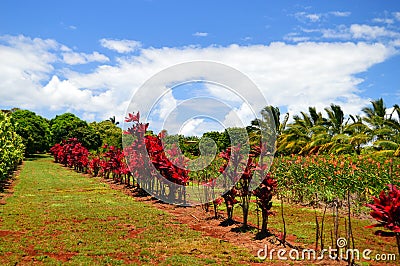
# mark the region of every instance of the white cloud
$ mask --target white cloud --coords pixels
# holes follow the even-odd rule
[[[310,37],[298,35],[300,34],[296,32],[291,32],[293,33],[290,33],[285,36],[284,35],[284,40],[294,42],[305,42],[310,40]]]
[[[179,134],[186,135],[184,136],[195,135],[202,135],[195,129],[198,129],[199,125],[201,125],[204,121],[204,119],[200,119],[199,118],[195,119],[192,119],[188,121],[185,123],[184,124],[179,131]]]
[[[315,22],[319,20],[321,16],[317,14],[307,14],[306,16],[310,21]]]
[[[354,39],[371,41],[383,39],[393,39],[400,38],[400,33],[398,32],[392,31],[384,27],[380,26],[372,26],[364,24],[354,24],[347,26],[342,24],[338,26],[334,29],[325,29],[315,30],[321,32],[323,38],[334,38],[346,40],[350,40]]]
[[[17,36],[0,36],[0,98],[3,105],[10,106],[21,106],[25,108],[29,108],[36,105],[34,100],[36,96],[37,91],[41,86],[41,82],[45,82],[49,75],[54,69],[53,65],[57,60],[57,56],[52,52],[61,46],[55,41],[50,39],[42,39],[36,38],[32,39],[21,35]]]
[[[62,53],[63,59],[63,61],[67,64],[71,65],[84,64],[92,62],[108,62],[109,58],[106,56],[97,52],[93,52],[92,54],[81,53],[73,52]]]
[[[311,21],[309,22],[316,22],[320,20],[322,16],[321,14],[310,13],[302,12],[298,12],[293,15],[300,21],[305,22]]]
[[[395,18],[396,19],[400,21],[400,12],[394,12],[393,15]]]
[[[140,48],[141,47],[141,43],[137,41],[133,40],[122,40],[108,39],[104,38],[100,40],[100,44],[104,47],[108,49],[113,50],[119,53],[127,53],[132,52]]]
[[[374,17],[373,22],[380,23],[389,24],[393,24],[394,22],[394,20],[393,19],[385,18],[375,18]]]
[[[206,88],[211,95],[217,97],[215,98],[220,99],[224,101],[233,102],[242,102],[243,100],[241,97],[241,95],[239,95],[232,90],[221,85],[210,83],[205,83]]]
[[[338,17],[347,17],[351,15],[351,12],[334,11],[330,12],[331,15]]]
[[[47,103],[51,110],[60,110],[64,108],[68,108],[72,109],[77,110],[81,104],[90,100],[91,95],[90,91],[86,90],[81,90],[72,84],[69,80],[65,80],[61,81],[57,76],[53,76],[46,86],[45,86],[37,92],[44,98],[36,100],[42,103]]]
[[[304,12],[298,12],[294,14],[294,17],[301,22],[305,23],[310,22],[314,23],[317,22],[328,19],[330,16],[339,17],[347,17],[351,15],[351,12],[343,11],[334,11],[323,13],[309,13],[302,11]]]
[[[172,93],[172,90],[170,90],[166,93],[165,93],[157,104],[155,114],[158,114],[160,119],[165,120],[171,112],[175,109],[177,105],[177,101],[174,97]]]
[[[198,37],[207,37],[208,35],[208,33],[206,32],[196,32],[192,35]]]
[[[92,120],[94,114],[97,119],[106,119],[114,115],[121,122],[133,91],[140,87],[145,81],[158,72],[172,65],[189,61],[208,60],[224,63],[237,69],[254,81],[269,103],[276,106],[286,106],[292,114],[311,106],[315,106],[321,110],[332,102],[340,104],[346,112],[357,112],[370,100],[359,97],[358,85],[364,81],[357,76],[372,66],[384,61],[394,53],[392,47],[377,43],[323,43],[307,42],[295,44],[288,44],[277,42],[266,45],[255,45],[245,46],[231,45],[226,47],[214,46],[207,47],[155,48],[141,48],[140,54],[130,57],[117,57],[117,63],[99,66],[89,73],[81,73],[70,70],[55,74],[53,64],[57,62],[57,49],[61,51],[61,45],[52,40],[32,39],[19,36],[15,37],[1,37],[0,42],[0,67],[0,96],[3,105],[59,110],[66,109],[83,113]],[[170,110],[175,108],[178,102],[170,92],[160,102],[158,114],[162,117],[167,116]],[[242,119],[249,119],[249,110],[242,105],[236,109]],[[208,88],[209,92],[228,101],[230,96],[212,88]],[[139,102],[149,101],[146,96],[135,100]],[[149,91],[147,95],[157,93],[154,91]],[[134,106],[136,112],[138,107]]]
[[[323,38],[332,39],[342,39],[347,40],[352,38],[352,35],[348,27],[344,25],[340,25],[333,29],[321,29],[322,36]]]
[[[386,29],[387,28],[376,26],[371,26],[363,24],[362,25],[358,24],[352,24],[350,27],[350,32],[352,33],[353,37],[353,38],[370,40],[371,39],[376,39],[380,37],[399,37],[400,33],[391,31]]]
[[[252,109],[248,104],[244,103],[243,102],[239,108],[233,108],[232,111],[227,114],[223,123],[226,127],[244,127],[250,124],[249,123],[249,122],[255,119],[257,114],[253,113],[258,111],[252,110]]]

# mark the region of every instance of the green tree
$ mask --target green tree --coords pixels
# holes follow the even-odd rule
[[[61,115],[58,115],[50,121],[51,130],[52,134],[52,144],[58,143],[62,141],[69,138],[76,138],[87,148],[91,150],[97,150],[101,145],[101,139],[99,134],[91,127],[87,123],[71,113],[65,113]]]
[[[208,132],[205,132],[202,136],[202,138],[209,138],[213,140],[216,143],[217,147],[217,151],[220,152],[225,149],[224,148],[225,144],[223,143],[222,138],[223,133],[216,131],[212,131]]]
[[[107,144],[111,146],[116,146],[114,147],[122,148],[122,130],[121,128],[117,126],[117,124],[109,120],[104,120],[106,121],[98,122],[100,123],[94,122],[90,123],[89,126],[93,128],[98,135],[99,133],[102,144],[101,145]]]
[[[22,137],[25,148],[25,154],[32,154],[38,152],[44,152],[48,150],[50,142],[50,131],[48,121],[44,118],[38,115],[31,111],[27,110],[20,110],[18,109],[12,112],[12,119],[15,124],[15,128],[18,135]]]

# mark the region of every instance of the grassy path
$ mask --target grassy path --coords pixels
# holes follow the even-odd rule
[[[18,177],[13,195],[6,200],[6,204],[0,206],[0,265],[36,264],[56,265],[60,264],[83,265],[116,265],[133,264],[196,265],[213,264],[236,265],[240,263],[251,263],[254,255],[217,239],[206,237],[174,221],[170,215],[145,203],[139,202],[121,192],[110,189],[107,185],[72,171],[52,162],[51,157],[43,156],[26,161]]]

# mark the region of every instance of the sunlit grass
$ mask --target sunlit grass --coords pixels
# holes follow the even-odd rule
[[[146,203],[139,202],[119,191],[113,190],[96,179],[79,174],[52,162],[49,156],[26,161],[15,186],[15,191],[5,205],[0,206],[1,230],[5,234],[0,242],[0,265],[13,265],[17,263],[34,263],[54,265],[62,263],[73,265],[114,265],[133,264],[196,265],[213,264],[236,265],[243,262],[249,263],[254,259],[254,255],[232,245],[210,237],[203,237],[200,232],[192,230],[186,225],[178,224],[172,220],[172,216]]]

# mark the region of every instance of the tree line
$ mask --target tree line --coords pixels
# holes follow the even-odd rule
[[[31,155],[29,154],[48,152],[50,147],[55,144],[71,138],[78,138],[84,146],[91,150],[97,150],[105,144],[111,145],[122,149],[122,141],[121,139],[122,129],[116,125],[119,123],[115,121],[115,117],[99,122],[93,122],[89,123],[83,120],[71,113],[66,113],[58,115],[51,119],[47,119],[29,110],[24,110],[16,108],[9,110],[3,110],[1,113],[10,117],[10,121],[13,125],[15,132],[22,138],[22,142],[25,148],[25,155]]]
[[[179,135],[169,136],[165,139],[178,142],[184,154],[197,157],[200,153],[199,144],[204,138],[215,142],[217,152],[221,152],[231,145],[230,133],[234,132],[236,136],[241,136],[239,142],[245,142],[249,139],[250,145],[260,143],[261,131],[267,131],[276,135],[276,155],[283,155],[298,154],[302,155],[317,154],[351,154],[374,153],[400,157],[400,107],[396,104],[391,109],[387,108],[382,98],[370,102],[371,106],[363,107],[361,115],[345,115],[340,105],[332,104],[324,110],[324,114],[313,107],[309,107],[307,112],[303,111],[293,116],[292,122],[289,123],[289,114],[281,115],[279,107],[267,106],[261,111],[261,119],[252,120],[250,125],[245,128],[245,135],[242,128],[229,128],[221,132],[214,131],[206,132],[200,137]],[[12,121],[15,125],[16,132],[22,137],[25,148],[25,154],[48,151],[50,146],[70,138],[77,138],[88,150],[97,150],[105,144],[122,148],[122,142],[121,137],[122,131],[114,117],[104,121],[88,123],[71,113],[64,113],[49,120],[28,110],[13,109],[5,112],[10,113]],[[275,127],[271,130],[271,124]]]
[[[252,121],[251,126],[248,128],[250,139],[254,138],[257,139],[260,129],[270,124],[272,118],[275,125],[274,131],[277,137],[276,150],[276,155],[283,155],[298,154],[302,155],[319,154],[355,154],[374,153],[379,155],[400,156],[400,107],[396,104],[391,108],[387,108],[382,98],[370,102],[371,106],[364,107],[362,110],[362,115],[351,115],[345,116],[341,106],[333,104],[324,109],[325,115],[321,112],[318,112],[315,107],[309,107],[308,112],[301,111],[300,114],[293,116],[293,121],[288,123],[289,115],[281,116],[279,108],[270,106],[264,108],[261,113],[262,119]]]

